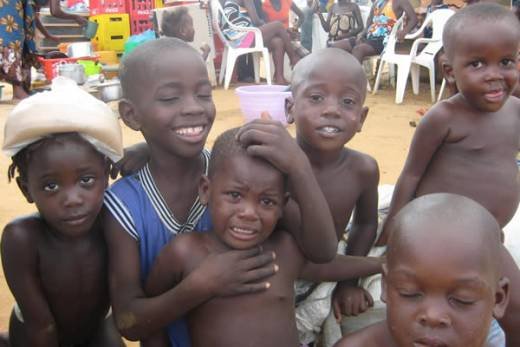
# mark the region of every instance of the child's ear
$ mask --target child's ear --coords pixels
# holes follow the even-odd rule
[[[455,84],[455,78],[453,72],[453,67],[447,62],[443,62],[442,65],[443,75],[447,82],[447,83],[452,85]]]
[[[366,106],[364,106],[361,111],[359,125],[357,132],[361,132],[362,128],[363,125],[365,121],[368,114],[369,108]]]
[[[118,107],[119,109],[119,113],[122,119],[127,126],[136,131],[138,131],[141,129],[141,125],[135,109],[135,107],[131,101],[127,99],[122,99],[119,103]]]
[[[499,280],[497,285],[497,289],[495,295],[495,304],[493,310],[493,317],[496,319],[501,319],[504,315],[508,305],[510,296],[510,290],[509,292],[510,287],[509,278],[504,277]]]
[[[388,273],[388,268],[386,263],[384,264],[382,264],[382,271],[381,290],[381,301],[385,303],[386,305],[387,301],[387,282],[386,284]]]
[[[285,99],[285,111],[286,115],[287,123],[290,124],[294,123],[294,117],[292,113],[294,108],[294,100],[292,96],[291,96]]]
[[[33,203],[34,201],[32,198],[30,192],[29,194],[28,186],[27,182],[20,177],[16,177],[16,182],[19,188],[24,196],[28,202],[29,203]]]
[[[199,187],[198,191],[200,200],[203,205],[207,205],[209,201],[210,181],[207,175],[202,175],[199,182]]]

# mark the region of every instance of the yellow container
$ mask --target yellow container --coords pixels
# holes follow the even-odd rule
[[[154,0],[154,8],[163,8],[164,6],[164,1],[162,0]]]
[[[124,52],[124,44],[130,35],[129,14],[102,14],[100,15],[92,16],[88,19],[99,24],[96,35],[92,40],[93,43],[98,51],[109,51]]]
[[[96,51],[95,54],[99,57],[99,61],[101,64],[110,65],[114,65],[119,63],[119,59],[117,55],[116,51],[110,50],[106,50],[108,51]]]

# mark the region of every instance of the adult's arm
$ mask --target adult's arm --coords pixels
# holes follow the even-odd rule
[[[320,10],[318,6],[317,11],[317,13],[321,23],[322,27],[325,32],[329,32],[330,30],[330,23],[332,16],[332,14],[336,5],[335,3],[334,5],[330,7],[327,15],[327,19],[326,20],[323,16],[323,14]]]
[[[359,6],[358,5],[354,3],[353,5],[354,10],[353,11],[354,18],[356,22],[355,28],[353,31],[349,32],[348,37],[352,37],[357,35],[362,32],[363,32],[364,28],[364,24]]]
[[[30,347],[58,347],[58,336],[54,319],[43,292],[38,269],[38,254],[36,242],[32,234],[37,233],[38,222],[20,223],[16,221],[7,225],[3,231],[1,245],[1,255],[3,268],[7,283],[24,317],[25,338]],[[34,230],[27,230],[28,224],[32,224]]]
[[[247,11],[252,21],[255,26],[259,27],[264,24],[265,24],[265,21],[261,19],[257,12],[255,5],[253,1],[254,0],[242,0],[243,4]]]
[[[87,24],[88,20],[84,17],[63,11],[63,10],[60,5],[60,0],[49,0],[49,6],[51,15],[58,18],[66,19],[70,19],[75,21],[80,25],[82,26]]]
[[[298,19],[298,27],[303,23],[304,19],[304,15],[300,8],[294,3],[296,2],[292,2],[291,5],[291,10],[297,15]]]
[[[394,189],[388,215],[384,223],[382,232],[377,243],[379,245],[386,245],[389,237],[389,222],[399,211],[403,207],[414,198],[418,185],[423,177],[427,167],[435,153],[442,144],[449,131],[447,118],[450,117],[450,113],[442,106],[438,106],[431,109],[423,118],[417,127],[412,140],[404,167]]]
[[[406,34],[408,34],[413,29],[417,26],[418,20],[414,8],[408,0],[398,0],[398,6],[399,12],[403,11],[406,15],[406,24],[404,28],[397,33],[399,41],[403,40]]]

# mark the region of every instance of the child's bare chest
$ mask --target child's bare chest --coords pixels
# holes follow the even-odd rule
[[[330,173],[317,173],[316,176],[321,189],[326,199],[332,214],[337,234],[339,235],[343,234],[351,216],[353,210],[364,189],[363,183],[356,170],[344,169],[334,174]]]
[[[55,314],[63,313],[63,317],[75,314],[87,313],[105,309],[99,306],[106,300],[108,287],[107,269],[108,265],[105,247],[104,243],[99,240],[94,240],[71,246],[67,244],[45,240],[39,248],[39,270],[42,286],[50,306]]]

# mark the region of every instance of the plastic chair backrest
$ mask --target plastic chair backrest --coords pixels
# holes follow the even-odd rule
[[[438,9],[429,14],[429,20],[432,24],[433,33],[432,35],[432,39],[442,40],[442,36],[444,27],[449,18],[456,12],[450,9]],[[428,20],[428,17],[427,19],[424,21]]]
[[[394,54],[395,52],[395,46],[397,42],[397,33],[400,29],[403,24],[404,20],[404,13],[396,22],[392,28],[390,33],[386,44],[383,50],[382,54]]]
[[[224,11],[221,5],[219,0],[210,0],[211,16],[212,23],[214,31],[217,32],[218,35],[221,40],[225,45],[229,45],[229,41],[225,36],[222,31],[220,25],[219,20],[227,21],[229,25],[229,23],[226,16],[224,15]]]

